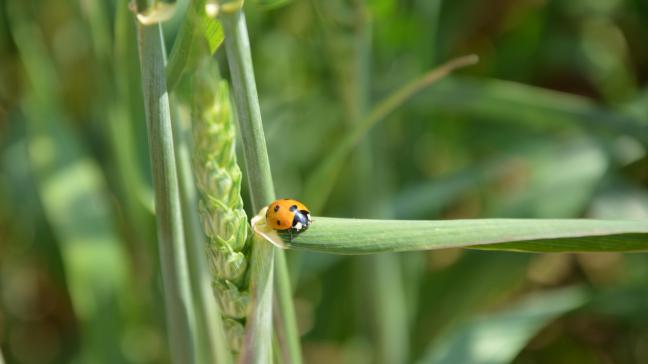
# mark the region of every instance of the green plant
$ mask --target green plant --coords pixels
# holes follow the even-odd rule
[[[646,94],[643,82],[647,31],[638,25],[648,18],[648,8],[637,3],[511,2],[485,5],[475,1],[332,1],[285,0],[173,2],[154,0],[103,2],[31,2],[8,0],[0,12],[0,172],[1,309],[3,313],[2,355],[8,362],[193,363],[315,362],[319,358],[342,363],[562,362],[644,362],[646,255],[648,239],[646,177]],[[248,220],[277,196],[301,199],[314,212],[311,228],[293,238],[264,231],[279,248],[254,232]]]
[[[226,85],[215,87],[217,78],[208,77],[218,71],[207,69],[196,77],[198,106],[193,113],[197,183],[202,196],[200,203],[203,229],[210,240],[213,273],[216,277],[215,292],[223,311],[231,349],[240,350],[242,362],[269,362],[271,357],[273,276],[275,261],[284,264],[283,257],[276,261],[274,248],[258,235],[252,237],[249,265],[250,314],[245,316],[248,299],[238,288],[246,268],[246,257],[241,253],[246,239],[245,216],[238,191],[239,175],[233,152],[233,133],[228,121]],[[306,233],[284,243],[284,247],[345,254],[357,254],[474,246],[478,248],[529,251],[629,251],[643,250],[647,231],[642,221],[550,220],[505,220],[419,221],[334,219],[316,216],[316,224]],[[275,198],[253,71],[245,20],[241,10],[231,4],[221,4],[220,17],[223,27],[239,128],[242,139],[247,178],[253,211],[258,211]],[[448,63],[398,91],[383,103],[342,140],[313,176],[308,188],[311,193],[319,192],[314,202],[317,209],[321,209],[337,172],[344,158],[377,121],[381,120],[414,94],[459,66],[474,63],[475,57],[467,57]],[[178,59],[190,59],[192,44],[184,43],[188,39],[195,39],[197,32],[184,27],[177,47],[185,56],[175,56],[171,75],[179,75]],[[300,359],[297,345],[284,343],[289,349],[283,352],[292,363]],[[293,327],[291,306],[280,305],[281,317],[288,320],[287,327]],[[238,344],[236,337],[243,329],[235,319],[246,319],[245,340]],[[284,269],[276,283],[280,286],[289,279]],[[295,342],[294,331],[287,338],[289,342]],[[288,291],[282,287],[280,294],[285,298]],[[202,23],[198,19],[194,28],[199,28]]]
[[[174,362],[192,362],[199,358],[194,347],[196,319],[191,292],[178,178],[170,108],[165,75],[165,58],[161,28],[157,22],[151,25],[138,24],[142,81],[149,139],[149,150],[155,190],[155,200],[161,265],[163,277],[168,327],[170,336],[171,352]],[[149,10],[147,1],[137,1],[137,13]]]

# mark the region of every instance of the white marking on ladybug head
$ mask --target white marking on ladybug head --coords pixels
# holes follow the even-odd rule
[[[301,230],[302,228],[303,227],[301,222],[298,222],[292,227],[296,230]]]
[[[307,218],[309,223],[313,221],[312,220],[310,214],[306,214]]]

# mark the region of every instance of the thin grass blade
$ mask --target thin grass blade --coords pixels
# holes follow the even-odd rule
[[[558,127],[563,128],[568,125],[632,136],[644,143],[648,143],[648,121],[644,119],[622,113],[597,105],[591,100],[585,97],[509,81],[490,79],[482,79],[478,80],[459,77],[450,77],[441,81],[421,98],[424,103],[421,107],[428,109],[432,107],[442,110],[448,110],[465,115],[473,115],[480,118],[486,118],[549,129]]]
[[[333,187],[345,159],[354,148],[374,125],[383,120],[403,104],[421,91],[433,84],[453,71],[459,68],[474,64],[479,60],[476,55],[470,55],[454,59],[434,69],[417,79],[413,80],[391,94],[375,106],[368,116],[354,125],[352,129],[342,137],[323,161],[319,164],[306,182],[305,190],[310,194],[306,200],[314,211],[318,211],[322,209]]]
[[[210,54],[213,54],[223,42],[224,38],[222,27],[216,19],[209,17],[206,13],[205,8],[206,0],[192,0],[190,5],[187,9],[185,19],[179,31],[178,37],[174,43],[169,58],[166,70],[168,89],[171,91],[175,89],[184,74],[194,66],[198,57],[201,53],[197,44],[198,42],[205,41],[208,46]]]
[[[482,249],[534,252],[559,252],[648,251],[648,222],[644,220],[547,219],[484,219],[462,220],[378,220],[313,217],[313,223],[308,231],[286,242],[287,247],[294,249],[309,250],[339,254],[361,254],[441,249],[445,248],[470,247]]]
[[[168,326],[169,342],[174,363],[189,363],[195,361],[194,313],[192,301],[181,208],[170,112],[165,73],[165,58],[161,26],[157,24],[148,26],[138,23],[138,29],[142,83],[145,105],[147,128],[149,136],[149,149],[155,192],[155,203],[162,274],[164,286],[165,304]],[[138,1],[138,7],[141,11],[145,6],[146,1]]]
[[[261,115],[253,69],[245,16],[241,10],[224,13],[221,18],[224,28],[227,57],[231,75],[239,129],[241,134],[246,170],[245,176],[249,186],[253,211],[257,211],[275,199],[274,189],[263,129]],[[272,316],[274,249],[272,245],[255,235],[253,241],[250,265],[250,292],[252,300],[252,306],[246,325],[245,342],[241,358],[241,363],[269,363],[272,359]]]
[[[276,308],[273,314],[278,347],[280,351],[275,355],[279,355],[285,363],[298,364],[302,364],[302,355],[293,302],[293,291],[290,284],[290,279],[285,255],[283,251],[277,251],[275,255],[275,285],[276,289],[275,294],[275,302]]]

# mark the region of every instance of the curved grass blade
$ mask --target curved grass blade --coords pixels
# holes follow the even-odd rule
[[[460,247],[471,247],[483,249],[535,252],[561,252],[648,251],[648,222],[644,220],[547,219],[483,219],[461,220],[375,220],[314,217],[313,222],[308,231],[286,242],[286,246],[290,248],[316,251],[339,254],[359,254],[427,250]]]
[[[448,110],[465,115],[472,115],[482,118],[487,118],[544,128],[561,127],[572,125],[631,136],[645,143],[648,143],[648,121],[629,115],[596,105],[591,99],[576,95],[508,81],[489,79],[478,80],[460,77],[445,78],[427,92],[419,106],[429,110],[431,107],[441,110]]]
[[[221,17],[225,35],[225,44],[230,71],[238,124],[241,135],[246,171],[245,175],[249,187],[253,211],[257,211],[275,199],[274,188],[264,134],[260,108],[252,64],[250,46],[245,17],[242,10],[224,11]],[[250,291],[253,298],[252,308],[247,321],[245,345],[241,358],[242,363],[270,362],[272,355],[272,307],[274,264],[285,265],[285,260],[281,256],[275,264],[275,256],[283,255],[282,251],[275,252],[274,247],[256,235],[253,240],[250,274]],[[276,282],[278,287],[281,328],[285,334],[282,341],[290,349],[286,351],[292,358],[292,362],[301,362],[296,324],[292,302],[285,293],[290,291],[286,268],[281,266]]]
[[[475,189],[503,175],[507,170],[506,160],[498,158],[445,175],[438,176],[433,180],[426,181],[404,188],[396,194],[391,200],[385,201],[383,208],[391,207],[394,211],[394,215],[399,218],[420,218],[428,216],[436,216],[462,194],[471,189]]]
[[[293,1],[291,0],[255,0],[255,5],[259,8],[263,10],[271,10],[279,8],[287,5],[291,3]]]
[[[417,94],[455,70],[462,67],[475,64],[479,59],[475,54],[454,59],[432,70],[421,77],[410,82],[394,92],[375,106],[371,112],[362,120],[354,125],[350,131],[346,133],[322,162],[317,167],[306,182],[305,191],[309,191],[310,195],[304,200],[309,201],[309,206],[315,211],[320,211],[324,205],[333,187],[345,159],[353,149],[374,125],[383,120],[403,104]]]
[[[424,359],[418,363],[433,364],[457,363],[470,364],[503,364],[511,362],[533,337],[549,322],[561,315],[585,304],[588,300],[587,294],[581,289],[575,288],[565,289],[542,293],[531,296],[504,311],[484,316],[467,322],[453,330],[439,340],[437,344],[431,347]]]
[[[190,67],[195,65],[196,60],[201,53],[197,51],[197,44],[204,38],[208,47],[210,54],[213,54],[223,42],[224,36],[222,28],[220,24],[216,19],[209,17],[206,13],[205,8],[206,0],[193,0],[187,10],[184,21],[171,51],[166,69],[168,90],[171,91],[175,89],[182,77]]]
[[[252,65],[250,46],[245,17],[241,9],[234,12],[226,12],[221,16],[225,35],[225,44],[232,82],[239,129],[241,134],[246,170],[246,177],[250,191],[253,211],[257,211],[274,199],[274,189],[263,129],[260,109]],[[252,304],[246,325],[245,342],[240,361],[244,363],[263,363],[272,361],[272,310],[274,259],[275,248],[255,234],[253,241],[250,263],[250,291],[252,299]]]

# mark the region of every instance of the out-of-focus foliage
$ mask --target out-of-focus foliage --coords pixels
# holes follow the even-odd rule
[[[249,34],[277,195],[301,199],[318,191],[304,191],[304,183],[329,154],[342,135],[396,89],[450,58],[471,53],[479,54],[480,63],[429,87],[375,126],[350,155],[322,210],[313,213],[321,216],[420,219],[495,217],[538,218],[648,218],[648,89],[648,4],[639,0],[560,1],[394,0],[294,0],[246,2]],[[0,348],[7,363],[127,362],[160,363],[169,361],[164,329],[142,99],[133,21],[126,1],[3,0],[0,4]],[[514,363],[581,362],[648,363],[647,258],[644,254],[527,254],[454,250],[366,258],[289,253],[296,290],[295,303],[307,363],[416,362],[454,337],[485,339],[476,332],[486,326],[527,333],[528,340],[506,348]],[[545,290],[577,285],[586,289],[589,303],[560,306]],[[514,305],[530,295],[547,314],[512,321],[512,314],[527,312]],[[176,16],[164,25],[168,50],[178,33],[187,3],[180,0]],[[228,76],[221,48],[215,56]]]

